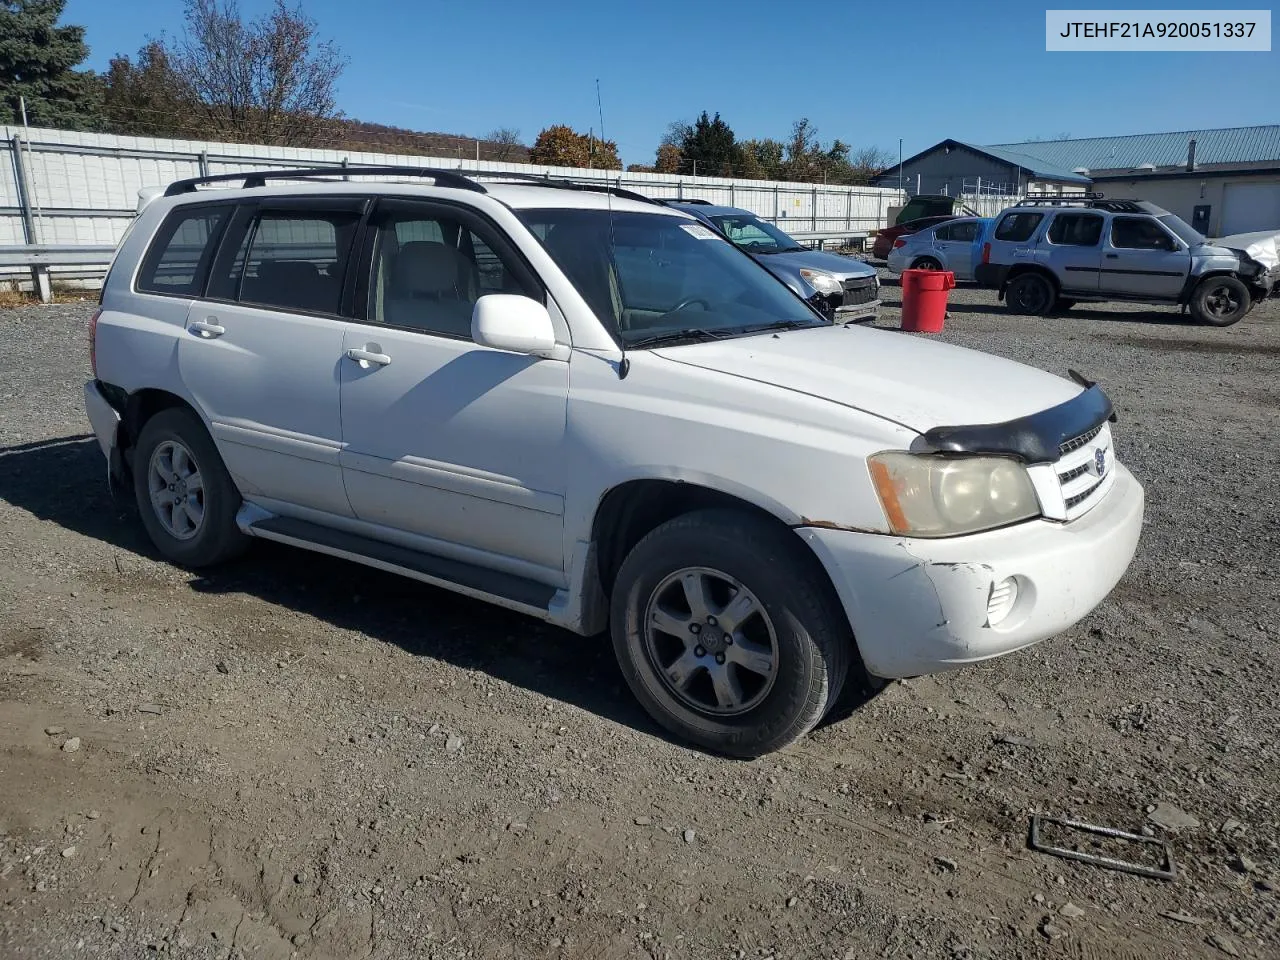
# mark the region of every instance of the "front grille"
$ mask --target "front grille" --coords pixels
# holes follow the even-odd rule
[[[1087,432],[1064,442],[1060,446],[1060,453],[1065,455],[1086,445],[1102,431],[1106,423],[1099,425]]]
[[[1083,464],[1079,466],[1058,475],[1061,484],[1065,485],[1088,472],[1090,468],[1088,464]]]
[[[1054,466],[1063,499],[1063,519],[1070,520],[1088,511],[1102,496],[1110,486],[1115,468],[1111,435],[1106,422],[1059,445],[1062,456]]]
[[[1104,481],[1100,480],[1082,492],[1073,496],[1069,497],[1065,500],[1066,507],[1069,512],[1083,503],[1096,493],[1102,485]]]
[[[858,305],[870,302],[877,298],[877,293],[873,279],[848,280],[844,281],[844,287],[841,306]]]

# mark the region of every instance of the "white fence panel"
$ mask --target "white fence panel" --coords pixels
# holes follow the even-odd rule
[[[667,199],[704,199],[716,204],[744,208],[791,231],[873,232],[885,224],[886,210],[902,201],[896,189],[597,170],[438,157],[173,140],[0,126],[0,244],[116,244],[133,216],[139,190],[190,177],[241,172],[272,167],[363,165],[407,165],[471,171],[516,172],[582,181],[604,181],[650,196]],[[21,149],[29,190],[28,202],[33,222],[31,231],[25,225],[16,149]],[[77,271],[55,269],[55,273],[71,276]]]

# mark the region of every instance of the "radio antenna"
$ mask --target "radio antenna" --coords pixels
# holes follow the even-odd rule
[[[606,179],[606,200],[609,224],[609,245],[607,269],[613,270],[615,261],[615,248],[614,221],[612,211],[612,190],[608,188]],[[618,332],[620,348],[622,352],[618,367],[618,376],[620,380],[625,379],[629,372],[630,362],[626,355],[625,341],[619,328]],[[602,149],[607,140],[605,128],[599,78],[595,79],[597,99],[598,115],[601,131]]]

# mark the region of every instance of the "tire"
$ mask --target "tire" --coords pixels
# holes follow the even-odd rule
[[[1193,291],[1190,301],[1190,310],[1197,322],[1218,327],[1230,326],[1244,317],[1252,306],[1250,291],[1243,282],[1232,276],[1214,276],[1202,280]]]
[[[1010,310],[1015,313],[1032,316],[1044,316],[1051,311],[1057,298],[1054,286],[1046,277],[1039,273],[1029,272],[1016,276],[1009,284],[1006,290],[1006,302]]]
[[[923,257],[918,259],[912,264],[912,268],[915,269],[938,271],[943,269],[941,263],[936,259],[929,257]]]
[[[756,757],[790,745],[810,731],[839,697],[856,649],[850,628],[820,565],[793,533],[747,514],[731,510],[705,510],[682,515],[658,527],[639,542],[622,564],[611,595],[611,629],[615,652],[626,682],[645,709],[666,731],[709,751],[744,758]],[[688,599],[701,593],[706,601],[701,611]],[[719,621],[729,624],[733,637],[726,637]],[[660,618],[668,629],[649,626]],[[739,618],[744,606],[753,612]]]
[[[156,413],[142,428],[133,455],[134,492],[143,525],[158,551],[166,560],[190,568],[208,567],[236,556],[247,547],[249,540],[238,528],[235,518],[242,499],[203,423],[192,411],[174,406]],[[193,476],[199,478],[199,487],[187,488]]]

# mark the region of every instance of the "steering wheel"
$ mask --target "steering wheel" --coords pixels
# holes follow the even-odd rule
[[[710,310],[710,303],[704,298],[697,296],[691,296],[685,298],[676,305],[667,311],[668,314],[677,312],[695,304],[701,304],[704,310]]]

